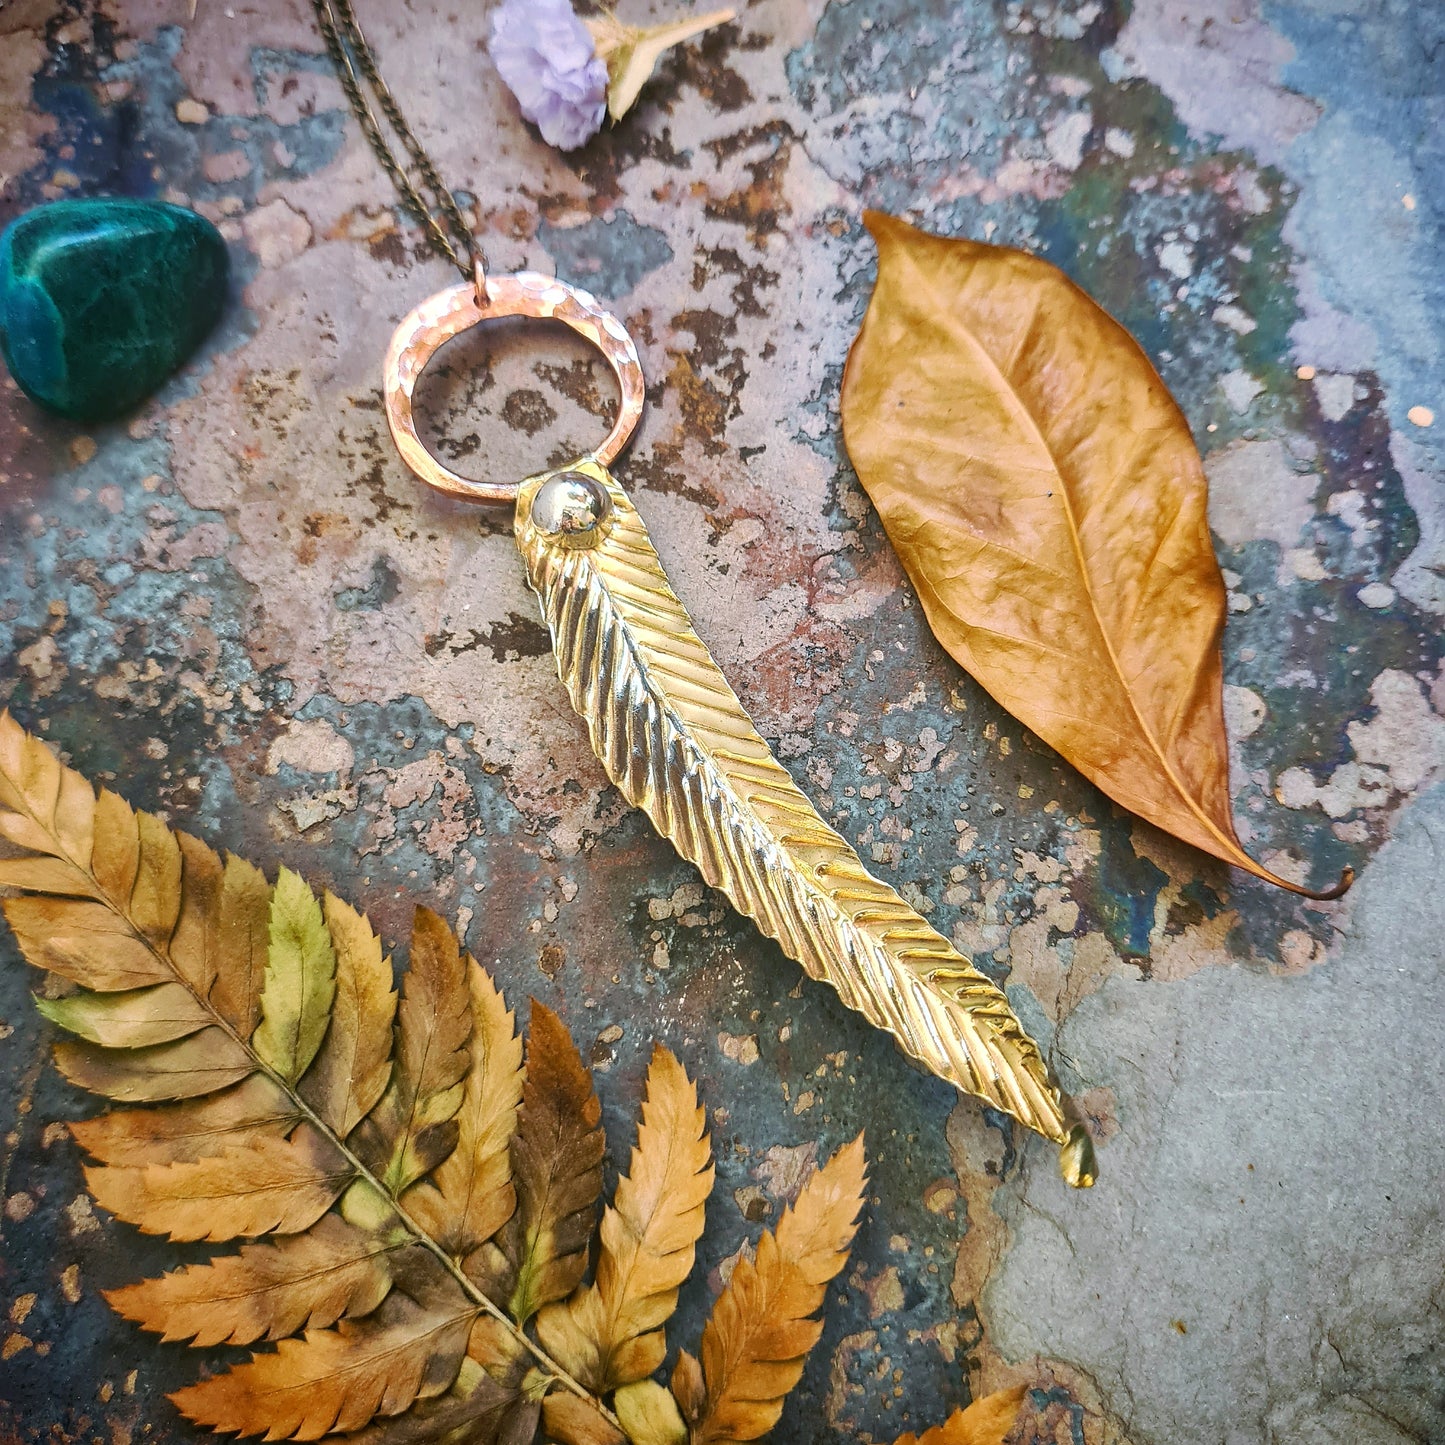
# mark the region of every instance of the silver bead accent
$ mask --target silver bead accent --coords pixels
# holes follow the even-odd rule
[[[539,487],[531,502],[530,519],[536,530],[566,548],[590,548],[601,542],[609,529],[612,516],[612,502],[605,486],[591,477],[576,471],[565,471],[552,476]]]

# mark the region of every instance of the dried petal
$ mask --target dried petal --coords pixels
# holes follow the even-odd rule
[[[563,150],[575,150],[599,130],[605,113],[608,77],[607,65],[598,57],[591,37],[566,0],[505,0],[492,14],[489,51],[500,75],[514,95],[524,116],[537,125],[547,143]]]

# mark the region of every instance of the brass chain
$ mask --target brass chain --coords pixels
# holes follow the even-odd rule
[[[482,286],[485,274],[484,256],[453,195],[408,124],[380,72],[374,51],[360,29],[350,0],[313,0],[317,21],[341,85],[370,146],[406,206],[423,225],[435,250],[452,261],[465,279]],[[389,143],[362,86],[363,77],[385,119],[405,149],[420,183],[414,180]]]

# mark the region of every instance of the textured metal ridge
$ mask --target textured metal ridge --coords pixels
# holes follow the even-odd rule
[[[1060,1095],[1034,1040],[1024,1030],[1004,995],[891,888],[868,873],[854,849],[824,820],[774,757],[701,640],[671,587],[641,517],[605,467],[590,459],[573,467],[605,485],[613,505],[611,524],[591,548],[562,547],[533,523],[531,501],[550,474],[527,480],[518,497],[516,539],[552,638],[559,675],[611,780],[702,873],[814,978],[832,984],[843,1000],[935,1073],[1064,1147],[1062,1171],[1074,1185],[1093,1183],[1093,1161],[1087,1133],[1065,1122]]]

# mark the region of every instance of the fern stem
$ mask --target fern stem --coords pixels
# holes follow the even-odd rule
[[[243,1038],[207,997],[202,996],[171,959],[168,946],[164,951],[147,938],[127,912],[112,901],[92,871],[91,859],[79,860],[71,855],[49,821],[26,809],[30,817],[54,843],[54,855],[73,863],[94,884],[97,897],[128,925],[135,937],[175,976],[212,1018],[252,1058],[256,1071],[265,1075],[287,1095],[303,1119],[320,1132],[337,1148],[359,1177],[367,1182],[388,1200],[411,1235],[441,1263],[470,1301],[503,1326],[555,1381],[586,1402],[625,1437],[619,1418],[599,1397],[590,1392],[540,1346],[462,1270],[450,1254],[411,1217],[398,1198],[289,1083],[258,1056],[249,1039]]]

